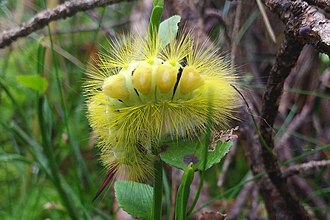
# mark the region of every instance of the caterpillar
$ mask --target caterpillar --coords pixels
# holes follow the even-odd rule
[[[180,138],[197,138],[205,129],[209,117],[213,127],[226,127],[229,119],[233,118],[233,113],[238,105],[236,92],[232,86],[237,84],[237,77],[233,68],[210,42],[200,42],[192,37],[191,32],[186,32],[181,34],[167,45],[161,45],[159,36],[145,37],[133,35],[122,36],[109,42],[109,46],[100,54],[95,66],[87,72],[87,78],[84,88],[87,101],[89,123],[99,137],[100,159],[112,177],[120,178],[137,181],[147,181],[153,174],[153,163],[160,150],[160,142],[165,139],[176,140]]]

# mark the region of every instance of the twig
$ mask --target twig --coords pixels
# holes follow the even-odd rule
[[[234,141],[233,145],[230,151],[227,155],[222,167],[217,183],[217,185],[219,188],[222,187],[226,177],[227,173],[229,169],[229,165],[230,165],[233,159],[236,154],[237,148],[237,141]]]
[[[250,196],[255,184],[254,182],[250,182],[245,185],[244,186],[236,198],[235,202],[227,216],[227,220],[230,220],[237,219],[237,218],[241,212],[241,210],[247,198]],[[252,177],[251,172],[250,175],[246,178],[248,179]]]
[[[272,182],[276,187],[287,206],[292,219],[309,219],[308,215],[297,199],[290,193],[286,180],[287,179],[282,178],[281,171],[277,162],[277,158],[273,155],[272,151],[274,148],[274,142],[272,128],[277,115],[281,94],[282,96],[284,82],[291,70],[295,65],[299,56],[303,46],[295,41],[292,37],[287,35],[277,54],[276,62],[272,68],[269,76],[265,93],[262,100],[262,107],[261,116],[264,120],[260,120],[260,134],[263,146],[261,148],[263,162],[265,166],[265,170]]]
[[[311,113],[313,109],[315,102],[315,97],[312,97],[311,103],[305,105],[300,113],[294,117],[295,118],[291,121],[286,130],[281,137],[277,140],[275,149],[276,148],[278,148],[282,145],[285,144],[288,139],[290,138],[290,134],[299,128],[301,124],[303,124],[306,120],[306,119]]]
[[[330,54],[330,21],[326,19],[324,15],[318,12],[315,8],[300,0],[294,2],[290,2],[285,0],[262,0],[266,5],[279,16],[286,25],[286,38],[282,46],[277,55],[276,62],[272,69],[267,83],[267,87],[262,102],[262,112],[261,116],[268,124],[263,121],[260,122],[260,130],[262,138],[267,145],[262,147],[262,157],[267,173],[271,180],[278,190],[288,207],[293,219],[308,219],[309,217],[307,213],[296,198],[290,193],[286,179],[282,175],[277,162],[277,158],[273,155],[274,143],[271,127],[273,126],[278,110],[280,98],[282,94],[284,81],[297,61],[299,55],[304,44],[312,44],[319,50]]]
[[[261,1],[262,0],[256,0],[258,7],[262,16],[264,22],[266,26],[266,28],[273,42],[276,43],[276,38],[273,30],[269,21],[268,17],[266,13],[263,5]]]
[[[299,197],[305,200],[307,197],[315,208],[316,207],[320,208],[319,213],[323,216],[319,216],[318,220],[319,219],[330,219],[330,214],[327,210],[328,206],[326,202],[323,198],[318,196],[315,192],[313,188],[303,179],[297,176],[292,176],[294,177],[291,177],[290,181],[294,187],[295,190]]]
[[[319,161],[312,161],[300,164],[290,166],[290,167],[282,171],[282,177],[286,178],[294,175],[308,172],[312,170],[318,169],[322,167],[330,167],[330,160],[323,160]]]
[[[306,2],[301,0],[297,0],[293,2],[286,0],[262,0],[265,5],[273,12],[277,14],[285,25],[288,33],[293,36],[296,40],[302,44],[311,44],[321,52],[328,53],[326,54],[330,55],[330,20],[325,17],[322,13],[318,12],[316,8],[310,5]],[[324,0],[328,3],[330,1]]]
[[[330,11],[330,1],[328,0],[304,0],[308,3],[312,5],[318,6],[319,7],[323,9],[327,12],[329,13]]]
[[[246,216],[247,219],[250,220],[261,220],[260,214],[258,209],[259,203],[258,199],[259,197],[259,191],[258,186],[256,183],[252,189],[251,195],[251,206],[250,210]]]
[[[242,144],[245,155],[247,158],[252,171],[255,176],[265,173],[265,168],[262,161],[261,155],[261,151],[260,146],[257,140],[257,136],[255,133],[251,133],[253,127],[252,122],[251,116],[246,112],[242,112],[242,114],[244,121],[240,126],[240,140]],[[283,200],[280,196],[277,189],[267,176],[265,176],[259,180],[259,186],[267,211],[269,219],[274,219],[289,220],[287,207]]]
[[[234,25],[232,33],[232,38],[235,40],[232,40],[231,49],[231,62],[232,66],[235,66],[236,61],[237,43],[235,38],[239,35],[238,34],[240,27],[241,14],[243,6],[242,0],[238,0],[237,2],[236,13],[235,18]]]
[[[84,11],[98,7],[100,7],[125,1],[132,1],[130,0],[76,0],[74,1],[67,1],[59,5],[52,9],[50,9],[40,12],[32,18],[27,22],[22,24],[18,27],[4,31],[0,35],[0,48],[3,48],[10,45],[10,44],[18,39],[18,38],[27,36],[32,33],[44,27],[53,21],[70,17],[74,15],[79,12]]]

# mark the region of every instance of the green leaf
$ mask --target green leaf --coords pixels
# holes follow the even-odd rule
[[[158,35],[159,35],[160,43],[161,46],[164,47],[170,43],[176,37],[178,30],[178,23],[180,22],[181,18],[178,14],[167,19],[160,23]]]
[[[190,192],[190,187],[194,178],[194,174],[193,163],[189,163],[187,167],[185,169],[184,173],[182,177],[182,180],[177,193],[176,206],[175,219],[178,220],[185,220],[186,218],[186,209]]]
[[[38,75],[19,75],[21,76],[17,76],[16,79],[20,84],[26,87],[34,90],[42,94],[45,92],[48,86],[48,81],[42,77]]]
[[[22,156],[18,154],[2,154],[4,155],[0,155],[0,163],[3,162],[11,162],[18,161],[26,163],[31,163],[33,162],[27,159],[27,158]]]
[[[185,170],[189,162],[193,162],[195,164],[194,168],[199,170],[203,170],[203,155],[204,141],[200,140],[201,141],[191,140],[180,140],[164,143],[163,146],[167,148],[165,151],[160,154],[161,159],[168,164],[183,170]],[[228,153],[233,143],[232,141],[228,141],[224,142],[218,142],[213,151],[209,150],[207,157],[206,169],[208,169],[215,164],[220,162],[223,157]]]
[[[153,193],[153,188],[148,185],[140,183],[128,181],[116,181],[114,186],[115,190],[115,195],[119,205],[124,210],[135,218],[150,220],[152,219],[152,215]]]
[[[163,6],[155,5],[153,8],[150,19],[149,30],[150,36],[153,36],[154,31],[156,34],[157,32],[159,27],[162,14],[163,10]]]

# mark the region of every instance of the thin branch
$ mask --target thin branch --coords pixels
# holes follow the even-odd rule
[[[76,14],[76,13],[92,9],[98,7],[114,4],[119,2],[128,1],[132,0],[76,0],[74,1],[67,1],[59,5],[52,9],[50,9],[40,12],[32,18],[27,22],[22,24],[18,27],[7,30],[0,33],[0,48],[3,48],[10,45],[10,44],[18,39],[18,38],[27,36],[36,31],[43,28],[51,22],[56,20],[63,19],[70,17]]]
[[[217,185],[219,188],[222,187],[229,169],[231,163],[236,154],[237,149],[238,145],[237,146],[237,141],[234,141],[233,146],[232,145],[231,149],[227,155],[225,160],[222,166],[222,168],[218,178]]]
[[[293,219],[309,219],[308,215],[295,196],[290,193],[286,178],[283,177],[275,155],[273,155],[274,143],[272,128],[277,115],[280,100],[283,90],[283,85],[286,78],[289,74],[291,70],[295,65],[302,49],[304,44],[312,44],[320,51],[330,54],[330,22],[323,14],[318,12],[313,6],[309,6],[306,2],[299,0],[293,2],[285,0],[263,0],[266,6],[278,15],[286,26],[286,38],[279,51],[276,58],[276,62],[272,68],[268,79],[266,91],[263,97],[262,104],[262,112],[261,116],[264,120],[260,121],[260,134],[265,146],[262,147],[262,156],[266,171],[269,177],[278,190],[281,196],[287,204],[290,214]]]
[[[264,165],[262,161],[260,144],[257,140],[257,136],[255,133],[251,133],[251,131],[254,131],[251,116],[247,112],[243,111],[241,113],[245,122],[241,124],[240,133],[239,137],[246,157],[247,158],[252,171],[255,176],[266,173]],[[259,180],[259,188],[263,198],[267,211],[269,220],[270,219],[292,220],[289,216],[289,211],[287,205],[281,197],[278,191],[267,175]]]
[[[261,14],[266,27],[266,29],[268,32],[273,42],[276,43],[276,38],[273,30],[270,23],[267,15],[263,5],[261,1],[262,0],[256,0],[257,4]]]
[[[277,14],[285,25],[286,25],[287,31],[291,35],[298,41],[302,44],[310,44],[317,48],[321,52],[328,53],[326,54],[330,55],[330,20],[325,17],[325,15],[318,11],[315,7],[310,5],[306,2],[302,0],[291,1],[285,0],[262,0],[265,5],[273,12]],[[314,0],[313,2],[321,2],[321,0],[319,1]],[[327,7],[330,3],[326,3]],[[325,2],[330,2],[326,0]]]
[[[291,166],[284,170],[283,169],[282,176],[282,177],[286,178],[294,175],[301,174],[324,167],[330,167],[330,160],[322,160],[320,161],[310,161],[305,163],[294,165]]]
[[[327,204],[321,196],[317,194],[315,190],[311,187],[307,181],[302,178],[298,176],[291,176],[290,181],[295,190],[297,195],[303,200],[305,200],[307,204],[309,204],[313,207],[313,206],[318,208],[318,210],[314,210],[315,214],[319,212],[319,215],[317,215],[318,219],[330,219],[330,214],[328,211],[328,206]]]
[[[291,70],[295,65],[299,56],[303,46],[290,36],[286,35],[286,38],[282,44],[277,54],[276,61],[270,72],[265,93],[262,100],[262,107],[261,116],[264,120],[260,120],[260,133],[262,142],[261,152],[266,171],[271,181],[276,187],[287,206],[292,219],[309,219],[308,215],[297,199],[290,193],[286,179],[282,178],[281,171],[277,162],[277,158],[273,153],[274,146],[273,131],[272,127],[278,112],[279,103],[283,90],[284,81],[289,74]]]
[[[290,137],[290,135],[300,127],[300,125],[304,123],[313,110],[316,98],[314,97],[311,98],[313,99],[309,102],[312,104],[306,104],[298,115],[295,116],[293,120],[292,120],[283,134],[277,141],[276,146],[275,148],[285,144]]]
[[[228,214],[226,220],[232,220],[237,219],[248,197],[251,196],[252,191],[255,186],[255,184],[254,182],[250,182],[245,185],[244,186],[238,195],[235,200],[235,202]],[[252,175],[251,172],[247,178],[248,179],[252,178]]]
[[[323,9],[327,12],[329,13],[330,11],[330,1],[328,0],[304,0],[308,3],[312,5],[314,5]]]
[[[231,62],[232,66],[235,66],[236,61],[237,45],[236,38],[238,35],[239,30],[241,25],[241,16],[243,7],[243,3],[242,0],[238,0],[237,3],[235,15],[235,19],[233,28],[232,33],[232,39],[234,39],[231,43]]]

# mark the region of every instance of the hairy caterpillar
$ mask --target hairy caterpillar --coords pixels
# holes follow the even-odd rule
[[[205,128],[207,121],[210,117],[214,126],[224,127],[232,116],[233,111],[237,106],[237,93],[231,85],[236,83],[237,79],[233,69],[209,42],[201,43],[191,37],[191,33],[184,33],[172,41],[166,46],[161,45],[159,37],[155,36],[144,38],[140,36],[123,36],[110,42],[108,51],[100,54],[100,58],[96,65],[87,73],[88,79],[85,85],[85,93],[87,98],[88,114],[90,125],[99,137],[99,145],[101,153],[101,160],[112,176],[136,181],[146,181],[152,176],[154,159],[160,150],[159,144],[163,139],[194,138],[199,136]]]

